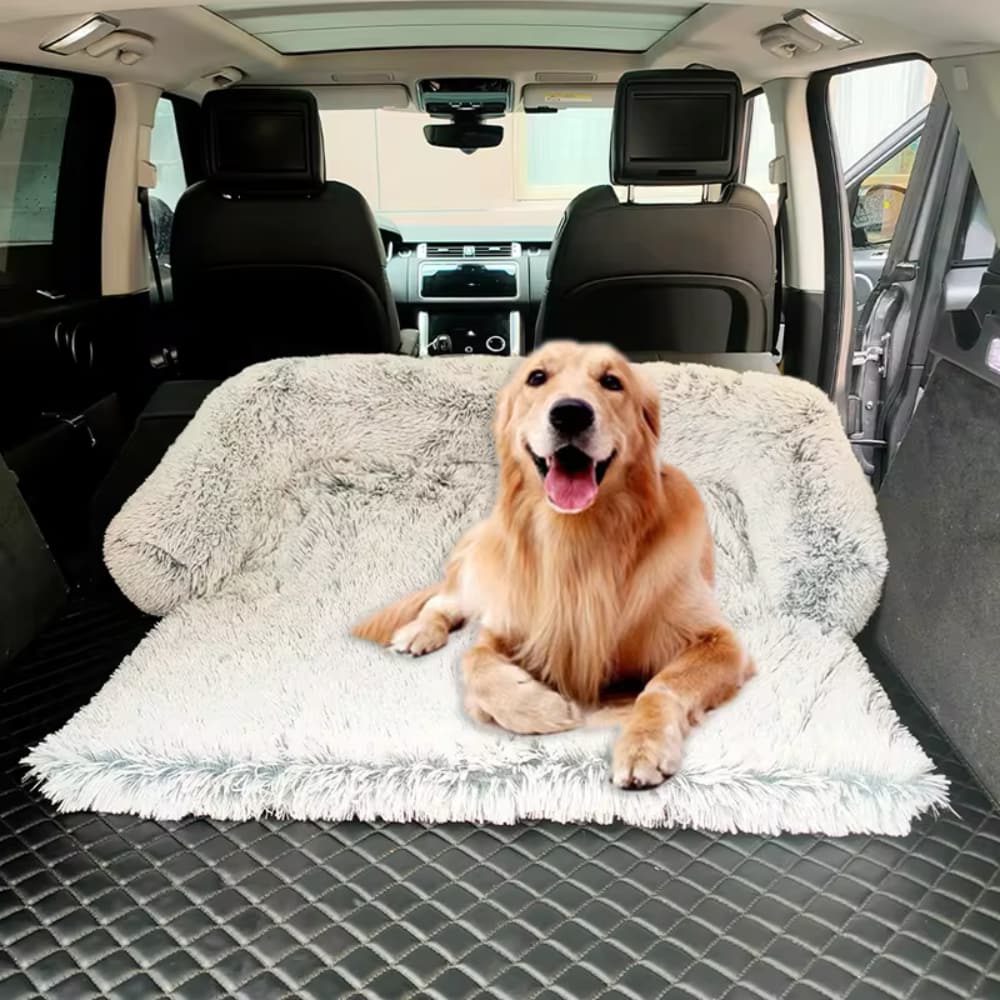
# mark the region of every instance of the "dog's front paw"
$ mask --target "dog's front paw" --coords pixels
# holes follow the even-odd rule
[[[415,656],[423,655],[441,648],[446,644],[448,637],[448,629],[442,624],[423,622],[417,619],[397,629],[389,645],[394,651]]]
[[[683,733],[679,725],[672,723],[662,731],[653,733],[632,729],[627,726],[615,745],[612,758],[612,780],[619,788],[636,790],[656,787],[677,772],[680,766],[682,754]]]
[[[494,722],[502,728],[521,735],[536,735],[562,732],[579,726],[583,720],[583,713],[575,703],[533,678],[521,668],[511,663],[498,662],[486,671],[482,671],[468,685],[465,698],[466,711],[478,722]]]

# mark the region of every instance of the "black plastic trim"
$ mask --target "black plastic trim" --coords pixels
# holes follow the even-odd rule
[[[851,245],[842,168],[828,105],[828,88],[832,72],[812,76],[807,88],[807,107],[821,197],[823,232],[824,275],[823,312],[817,351],[802,344],[801,357],[809,361],[802,371],[789,372],[811,381],[832,395],[836,382],[836,363],[842,338],[850,335],[850,329],[844,330],[844,298],[849,277],[845,272],[845,248]],[[786,344],[786,353],[792,352]]]
[[[164,94],[163,97],[172,103],[186,181],[188,186],[204,179],[206,175],[204,161],[200,106],[193,100],[172,94]]]

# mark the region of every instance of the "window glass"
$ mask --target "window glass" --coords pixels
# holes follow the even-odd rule
[[[576,193],[588,187],[608,183],[613,108],[564,108],[553,114],[527,114],[523,116],[524,137],[523,160],[523,187],[525,196],[558,196],[565,191]]]
[[[611,107],[564,108],[550,114],[529,114],[520,110],[486,122],[504,127],[502,144],[467,155],[458,149],[432,147],[425,140],[423,128],[435,120],[410,110],[321,110],[328,176],[358,188],[381,219],[400,228],[406,240],[437,239],[438,227],[516,227],[522,238],[551,239],[569,201],[586,188],[610,182]],[[702,187],[642,187],[633,193],[637,201],[691,201],[701,198]]]
[[[158,259],[163,264],[169,263],[169,252],[174,208],[187,185],[173,102],[166,98],[161,98],[157,103],[150,143],[150,160],[157,167],[157,186],[149,192],[149,199]]]
[[[32,288],[44,287],[51,272],[58,190],[66,131],[74,85],[70,79],[20,71],[0,69],[0,283],[8,286],[23,285]]]
[[[434,237],[433,227],[475,225],[537,227],[539,238],[551,237],[569,201],[588,187],[609,183],[612,107],[564,107],[553,113],[532,114],[519,110],[487,122],[505,129],[501,145],[467,155],[460,150],[431,147],[422,130],[434,120],[410,110],[323,110],[320,114],[324,134],[328,176],[359,188],[377,214],[400,228],[406,239]],[[768,180],[768,167],[775,154],[775,138],[764,96],[755,98],[747,182],[759,189],[774,211],[778,193]],[[690,202],[702,199],[702,186],[675,186],[635,188],[632,198],[641,202]]]
[[[851,70],[834,76],[830,83],[829,104],[841,162],[846,173],[909,119],[929,105],[938,79],[929,64],[920,59]]]
[[[933,96],[937,80],[932,68],[922,60],[910,60],[851,70],[835,76],[830,83],[829,103],[840,160],[849,181],[848,198],[852,213],[853,242],[856,249],[880,247],[892,241],[909,184],[919,144],[923,115]],[[855,179],[864,162],[872,164],[865,176]]]

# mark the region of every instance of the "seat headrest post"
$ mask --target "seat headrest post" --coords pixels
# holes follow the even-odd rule
[[[308,197],[322,191],[326,178],[322,133],[315,95],[306,90],[249,87],[214,91],[206,95],[202,105],[206,175],[210,184],[226,193],[240,197],[278,193]]]
[[[612,182],[618,186],[729,184],[737,179],[744,114],[744,99],[740,79],[735,73],[704,69],[680,70],[641,70],[626,72],[618,82],[613,119],[611,162]]]

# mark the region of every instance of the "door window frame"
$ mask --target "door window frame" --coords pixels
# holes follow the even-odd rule
[[[842,164],[829,101],[830,83],[837,75],[879,66],[916,61],[931,62],[920,53],[910,52],[877,59],[845,64],[811,74],[807,88],[807,105],[811,137],[821,195],[825,273],[822,338],[815,381],[835,399],[846,398],[850,356],[854,332],[852,216],[848,208],[844,169]]]

